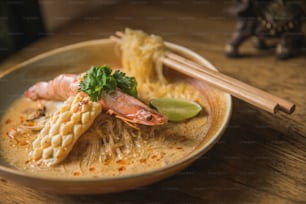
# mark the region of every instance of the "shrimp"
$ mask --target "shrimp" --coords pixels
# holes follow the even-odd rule
[[[151,126],[160,125],[167,123],[168,119],[166,116],[161,114],[155,110],[146,105],[142,102],[136,98],[129,95],[118,89],[112,93],[103,93],[103,98],[99,102],[107,113],[116,117],[122,120],[131,126],[136,128],[135,124],[139,124]],[[37,100],[41,99],[48,100],[66,100],[69,96],[73,96],[78,93],[79,85],[82,79],[82,75],[66,74],[61,74],[52,80],[48,81],[39,82],[35,84],[27,90],[25,91],[24,96],[32,100]]]
[[[69,96],[73,96],[77,94],[81,78],[79,75],[71,74],[61,74],[52,80],[48,81],[46,81],[38,82],[29,88],[25,93],[25,97],[29,98],[32,100],[44,99],[47,100],[56,100],[61,101],[66,100]]]

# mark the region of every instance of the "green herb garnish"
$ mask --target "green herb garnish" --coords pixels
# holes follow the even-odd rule
[[[112,74],[112,69],[106,66],[94,66],[85,74],[83,82],[81,80],[79,91],[82,91],[88,94],[92,101],[96,101],[100,100],[103,96],[103,92],[110,93],[114,92],[118,88],[124,92],[132,96],[137,97],[137,83],[135,77],[127,77],[126,74],[118,70]]]

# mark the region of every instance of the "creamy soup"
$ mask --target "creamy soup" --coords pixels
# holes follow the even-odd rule
[[[112,151],[107,150],[107,141],[89,130],[81,136],[67,158],[62,162],[53,166],[46,166],[29,159],[29,155],[32,150],[32,143],[37,136],[39,132],[34,130],[23,134],[16,134],[16,130],[29,116],[33,114],[33,110],[42,109],[40,103],[22,97],[15,101],[5,113],[2,118],[0,131],[1,143],[0,154],[9,163],[16,168],[33,174],[58,177],[109,177],[121,175],[129,175],[154,170],[174,163],[185,157],[192,152],[203,139],[207,132],[210,125],[210,112],[208,104],[204,97],[200,95],[197,100],[203,107],[202,112],[196,117],[183,122],[173,123],[171,122],[165,125],[153,127],[140,125],[139,130],[135,130],[124,123],[123,125],[128,131],[138,131],[138,137],[127,138],[123,139],[117,139],[125,135],[117,135],[113,142],[116,149]],[[49,102],[44,106],[47,108],[46,115],[51,114],[60,104],[53,102]],[[118,122],[118,120],[101,112],[100,121],[105,119]],[[128,141],[131,147],[128,148],[120,143]],[[140,95],[145,95],[145,93],[140,93]]]
[[[207,133],[211,122],[211,114],[207,100],[198,90],[186,83],[186,77],[178,78],[168,70],[165,74],[161,63],[157,59],[163,55],[167,50],[161,38],[154,35],[148,35],[140,31],[127,30],[120,41],[120,46],[122,53],[122,65],[128,76],[134,76],[137,81],[138,97],[147,104],[152,99],[165,97],[189,100],[198,102],[203,108],[200,114],[190,119],[180,122],[170,122],[166,124],[154,126],[139,125],[138,127],[133,127],[121,120],[103,113],[99,114],[91,126],[76,142],[68,156],[62,161],[54,165],[46,165],[42,162],[36,160],[31,157],[33,151],[32,144],[52,114],[61,105],[51,101],[43,104],[21,97],[12,104],[4,114],[1,120],[0,135],[1,155],[8,163],[21,170],[38,175],[45,175],[49,177],[111,177],[115,176],[137,174],[141,172],[147,172],[173,164],[184,158],[196,149]],[[43,93],[53,94],[57,91],[67,93],[70,88],[60,86],[54,82],[50,90],[43,90]],[[100,82],[101,78],[97,78],[90,82]],[[126,108],[125,104],[120,104],[120,108]],[[125,74],[116,76],[122,78]],[[85,85],[82,91],[87,90]],[[26,122],[27,128],[23,129]],[[85,78],[82,82],[88,82]],[[103,93],[98,90],[98,94]],[[97,73],[91,77],[98,75]]]

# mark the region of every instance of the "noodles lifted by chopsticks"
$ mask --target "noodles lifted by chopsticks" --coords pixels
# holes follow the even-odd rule
[[[167,82],[162,72],[162,63],[157,59],[164,54],[165,50],[163,39],[161,37],[154,35],[149,35],[140,30],[136,30],[126,29],[121,41],[122,63],[126,72],[135,77],[139,83],[147,83],[157,81],[164,83]]]
[[[159,60],[168,50],[166,47],[162,38],[156,35],[149,35],[140,30],[134,30],[127,28],[121,37],[120,44],[122,55],[122,62],[125,72],[129,75],[133,76],[137,79],[139,96],[142,100],[147,101],[151,100],[153,98],[167,97],[185,99],[193,101],[197,100],[199,96],[198,92],[195,92],[191,86],[183,82],[173,82],[169,83],[169,81],[165,76],[163,72],[163,66],[161,60]]]

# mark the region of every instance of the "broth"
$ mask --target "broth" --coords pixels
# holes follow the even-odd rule
[[[0,154],[6,161],[16,168],[33,174],[51,177],[69,177],[73,178],[78,177],[110,177],[122,175],[128,175],[146,172],[154,170],[177,162],[185,157],[193,151],[203,140],[210,126],[210,111],[208,103],[203,95],[200,95],[197,101],[203,106],[203,110],[199,116],[180,123],[172,123],[151,129],[153,127],[140,126],[140,131],[143,132],[143,143],[133,152],[127,153],[123,151],[120,155],[113,155],[106,159],[101,156],[103,152],[92,153],[101,147],[101,138],[95,135],[86,133],[82,135],[66,159],[58,165],[48,167],[29,160],[29,154],[31,150],[31,144],[37,135],[34,134],[15,137],[10,137],[10,131],[19,126],[22,121],[27,117],[27,110],[37,108],[38,103],[25,98],[21,97],[14,102],[2,116],[0,130]],[[47,111],[52,112],[55,103],[51,102],[47,105]],[[154,130],[154,136],[144,135]],[[140,95],[145,95],[145,93],[140,93]],[[114,116],[104,116],[108,118]]]

